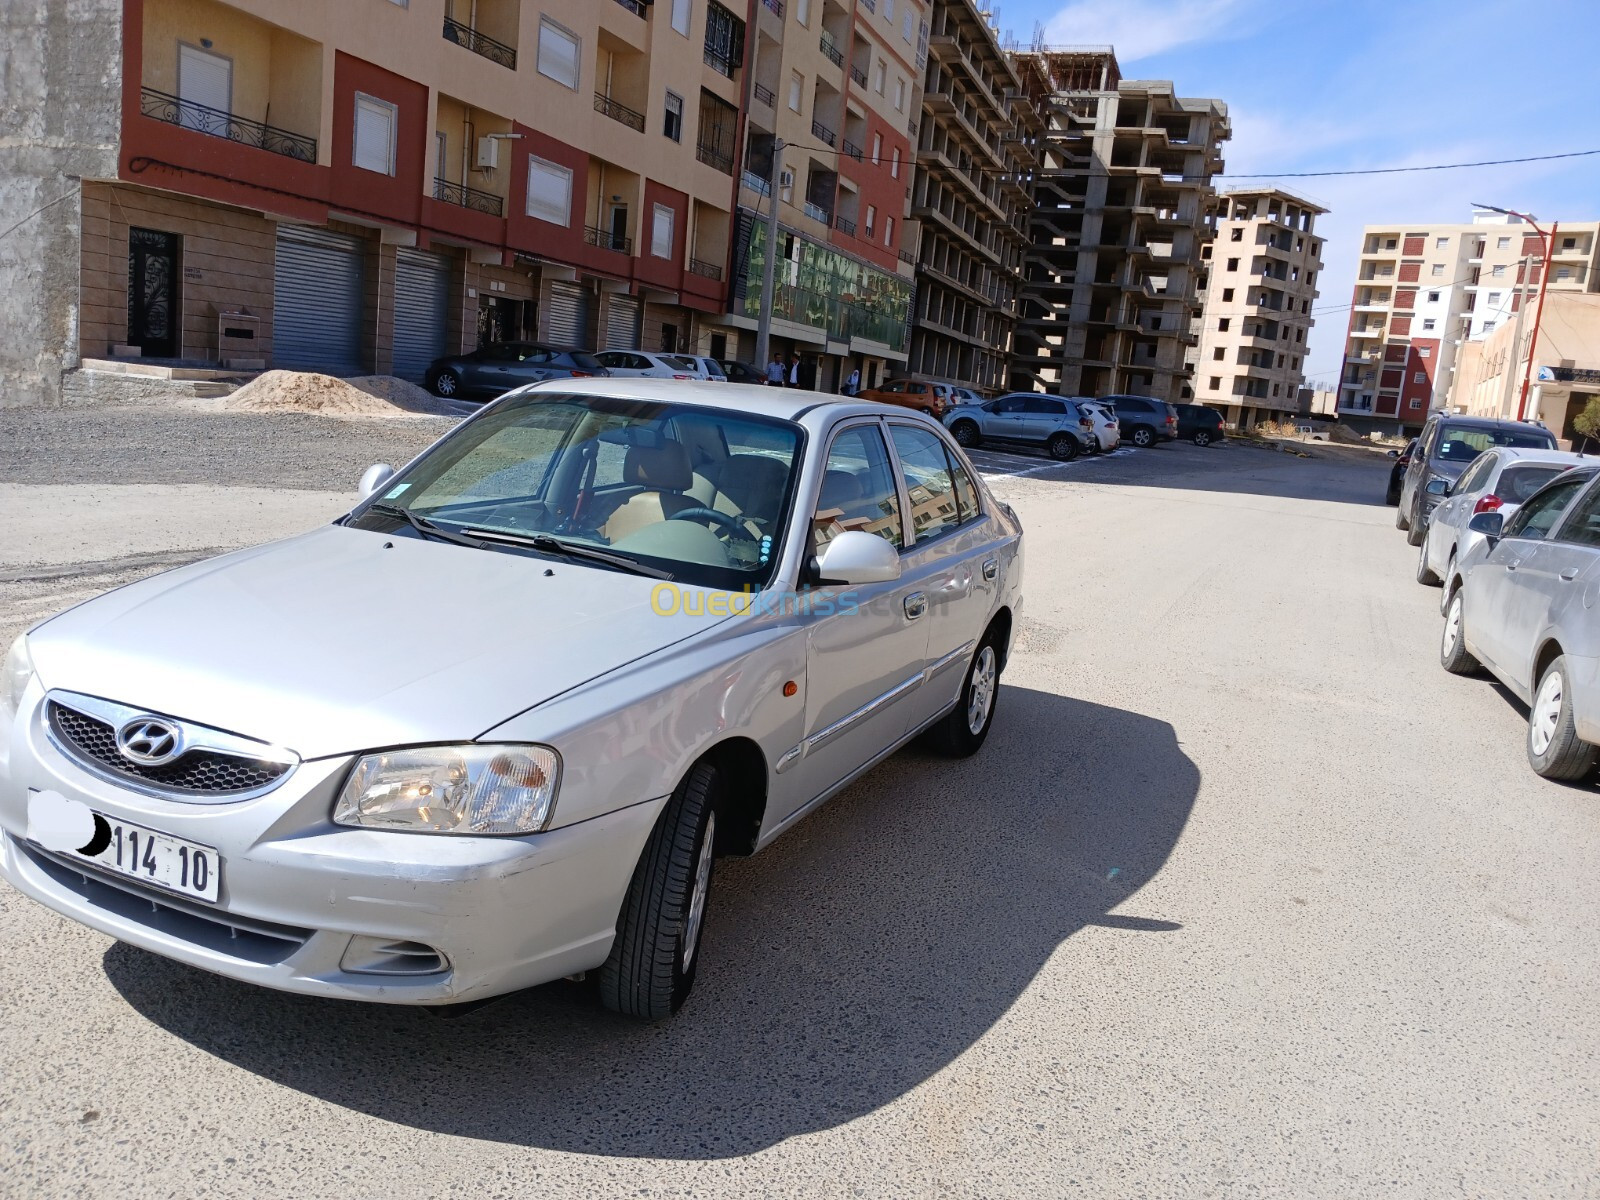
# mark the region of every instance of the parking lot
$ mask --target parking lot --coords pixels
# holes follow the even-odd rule
[[[972,459],[1027,527],[1027,604],[988,746],[959,764],[906,751],[882,765],[756,858],[718,864],[697,991],[675,1020],[645,1029],[596,1010],[572,984],[527,992],[455,1019],[259,991],[123,946],[0,888],[0,1193],[308,1197],[787,1195],[1586,1196],[1600,1190],[1600,871],[1600,795],[1534,778],[1520,750],[1526,713],[1494,685],[1447,675],[1437,664],[1438,592],[1412,583],[1413,556],[1381,502],[1388,460],[1319,445],[1308,459],[1233,442],[1208,449],[1179,444],[1072,461],[979,449]],[[0,639],[65,605],[172,564],[309,527],[343,512],[368,461],[402,461],[448,424],[128,410],[19,414],[0,450]]]

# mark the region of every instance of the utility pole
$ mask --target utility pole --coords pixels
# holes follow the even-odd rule
[[[784,141],[774,138],[772,150],[771,172],[769,178],[769,209],[766,222],[766,238],[756,346],[757,365],[764,373],[770,362],[770,344],[777,250],[779,197]]]
[[[1522,265],[1522,273],[1513,294],[1516,299],[1516,317],[1513,334],[1504,368],[1504,382],[1502,398],[1498,411],[1501,417],[1509,420],[1516,384],[1516,368],[1519,361],[1519,350],[1522,342],[1524,323],[1528,297],[1524,292],[1524,287],[1531,278],[1533,255],[1526,255]]]
[[[1554,221],[1548,233],[1539,230],[1544,240],[1544,250],[1540,281],[1538,302],[1533,331],[1530,340],[1527,363],[1524,372],[1518,415],[1519,420],[1526,419],[1530,380],[1539,337],[1543,308],[1550,272],[1555,236],[1560,223]]]

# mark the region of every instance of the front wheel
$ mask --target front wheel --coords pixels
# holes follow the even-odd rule
[[[1131,440],[1135,446],[1142,449],[1152,446],[1156,440],[1154,430],[1144,426],[1139,426],[1132,431]]]
[[[957,704],[924,736],[929,749],[948,757],[963,758],[975,754],[985,741],[993,720],[998,697],[999,678],[1001,670],[999,636],[992,627],[979,645],[971,661]]]
[[[1441,639],[1440,657],[1441,665],[1452,674],[1473,675],[1479,670],[1480,664],[1465,648],[1464,638],[1462,589],[1458,588],[1450,598]]]
[[[1597,763],[1597,747],[1579,738],[1575,727],[1569,675],[1564,656],[1558,656],[1550,663],[1541,679],[1530,713],[1526,747],[1530,766],[1540,777],[1560,781],[1577,781],[1589,775]]]
[[[1212,440],[1212,435],[1209,431],[1201,429],[1194,432],[1192,439],[1194,445],[1201,447],[1208,446]]]
[[[969,449],[978,447],[981,440],[979,429],[976,423],[970,420],[959,420],[953,426],[952,433],[958,444]]]
[[[1421,545],[1427,530],[1426,521],[1420,497],[1413,502],[1412,510],[1407,520],[1407,544],[1414,547]]]
[[[452,398],[459,394],[461,385],[460,376],[453,370],[445,370],[440,372],[434,381],[433,390],[439,397]]]
[[[679,1010],[693,985],[698,964],[698,951],[714,858],[716,803],[724,787],[721,774],[713,764],[702,762],[693,767],[672,796],[652,832],[638,861],[618,919],[614,944],[598,975],[599,996],[605,1008],[648,1021],[662,1020]]]
[[[1420,584],[1428,586],[1438,586],[1441,582],[1441,578],[1429,567],[1428,542],[1425,535],[1420,545],[1415,575],[1416,581]]]
[[[1078,440],[1068,433],[1057,433],[1050,438],[1047,444],[1048,451],[1053,458],[1062,461],[1071,461],[1077,456],[1079,449]]]

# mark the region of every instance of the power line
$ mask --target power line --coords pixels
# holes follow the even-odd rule
[[[1600,148],[1581,151],[1496,160],[1416,166],[1303,172],[1286,172],[1247,174],[1224,173],[1216,178],[1251,179],[1378,175],[1439,170],[1449,170],[1537,162],[1600,155]]]

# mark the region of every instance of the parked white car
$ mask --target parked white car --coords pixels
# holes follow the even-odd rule
[[[1104,452],[1116,449],[1120,443],[1120,426],[1115,408],[1112,404],[1086,397],[1072,397],[1081,411],[1090,417],[1093,422],[1093,431],[1098,450]]]
[[[698,377],[709,381],[727,382],[728,378],[725,370],[717,359],[708,356],[688,355],[663,355],[671,361],[683,363],[693,369]]]
[[[1562,472],[1579,465],[1593,465],[1595,458],[1554,450],[1495,447],[1481,453],[1455,482],[1437,477],[1426,484],[1427,499],[1439,501],[1428,516],[1425,537],[1420,547],[1415,579],[1421,584],[1436,585],[1451,578],[1483,535],[1468,528],[1473,516],[1485,512],[1500,512],[1507,523],[1523,501]]]
[[[702,369],[684,356],[634,350],[603,350],[594,356],[609,372],[612,377],[642,377],[687,380],[703,379],[707,377]]]
[[[947,405],[970,405],[983,403],[983,397],[974,390],[966,387],[951,385],[946,400]]]

